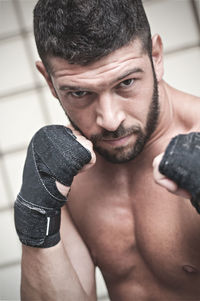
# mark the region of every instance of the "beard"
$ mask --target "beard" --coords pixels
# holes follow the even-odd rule
[[[124,127],[122,123],[115,131],[108,131],[104,129],[100,134],[93,135],[89,138],[93,145],[95,151],[97,152],[108,161],[112,163],[125,163],[136,158],[143,150],[145,145],[156,128],[158,121],[159,113],[158,90],[158,86],[154,68],[153,69],[154,84],[153,91],[152,100],[148,111],[146,125],[143,131],[140,126],[136,125],[126,129]],[[134,144],[126,147],[116,147],[111,150],[105,149],[98,144],[105,138],[112,140],[113,138],[117,139],[118,138],[127,136],[132,134],[136,136],[136,140]],[[71,119],[68,115],[67,116],[74,128],[80,132],[84,136],[84,134],[78,127]]]

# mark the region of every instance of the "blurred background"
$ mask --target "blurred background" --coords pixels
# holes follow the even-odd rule
[[[42,126],[53,123],[66,124],[66,118],[56,99],[52,97],[43,79],[35,68],[35,62],[38,58],[32,30],[32,10],[37,0],[0,0],[0,69],[1,73],[0,90],[0,300],[20,300],[20,269],[21,247],[15,232],[13,220],[13,203],[21,185],[22,171],[27,146],[33,134]],[[152,29],[152,34],[159,33],[163,39],[164,49],[165,72],[164,79],[177,88],[195,95],[200,96],[200,0],[145,0],[144,4]],[[97,287],[99,300],[107,300],[105,287],[99,270],[97,270]]]

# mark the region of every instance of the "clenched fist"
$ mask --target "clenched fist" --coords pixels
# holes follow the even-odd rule
[[[60,239],[60,208],[65,204],[67,193],[75,175],[79,172],[88,169],[95,161],[95,156],[92,149],[92,144],[87,139],[83,137],[77,132],[74,135],[71,129],[60,125],[52,125],[41,128],[33,137],[29,145],[23,175],[23,183],[14,205],[15,219],[15,224],[17,232],[21,242],[26,245],[36,247],[51,247],[58,243]]]

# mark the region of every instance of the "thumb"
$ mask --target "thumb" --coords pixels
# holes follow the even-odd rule
[[[153,174],[155,182],[159,185],[162,186],[171,192],[175,192],[176,191],[178,187],[176,183],[171,180],[164,175],[159,172],[159,165],[161,161],[164,154],[165,153],[162,153],[160,154],[154,158],[153,163]]]
[[[164,175],[159,172],[159,165],[163,157],[164,153],[161,153],[161,154],[155,157],[153,161],[153,174],[155,182],[159,185],[166,189],[170,192],[176,195],[180,196],[184,198],[190,199],[191,197],[189,193],[185,190],[181,188],[179,188],[177,184],[175,182],[168,178]]]
[[[67,197],[68,194],[70,190],[70,187],[68,186],[66,186],[57,181],[56,182],[56,186],[59,192],[65,197]]]

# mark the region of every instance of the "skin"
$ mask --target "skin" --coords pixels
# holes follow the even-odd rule
[[[149,55],[142,53],[139,40],[118,50],[97,62],[88,66],[71,65],[59,58],[50,58],[53,73],[49,76],[41,62],[37,62],[37,68],[44,76],[54,96],[58,97],[65,111],[84,135],[75,132],[80,142],[92,152],[92,161],[74,179],[69,195],[67,205],[62,210],[61,235],[61,242],[56,246],[45,251],[23,246],[22,275],[22,294],[25,299],[34,293],[38,300],[42,300],[46,297],[59,300],[95,300],[95,291],[94,270],[96,265],[100,268],[105,280],[111,301],[146,300],[200,300],[200,255],[200,217],[190,203],[188,193],[179,189],[177,185],[158,172],[158,166],[163,153],[172,137],[178,134],[199,131],[198,114],[200,107],[200,99],[176,90],[163,81],[162,43],[159,36],[154,36],[152,58],[158,83],[160,112],[157,126],[141,153],[133,160],[118,164],[113,164],[97,153],[92,151],[91,137],[107,131],[114,132],[122,124],[127,129],[137,124],[144,132],[152,97],[154,79]],[[111,135],[99,142],[110,154],[116,155],[120,147],[126,155],[137,139],[137,135],[133,134],[128,136],[116,139]],[[81,87],[78,91],[91,91],[91,95],[82,100],[63,90],[63,86]],[[123,75],[130,67],[143,69],[116,82],[116,77]],[[127,79],[135,79],[131,87],[121,89]],[[57,183],[58,188],[65,195],[69,192],[69,188]],[[30,274],[27,265],[31,262],[33,266]],[[51,294],[48,295],[51,280]],[[48,265],[48,272],[44,268]]]

